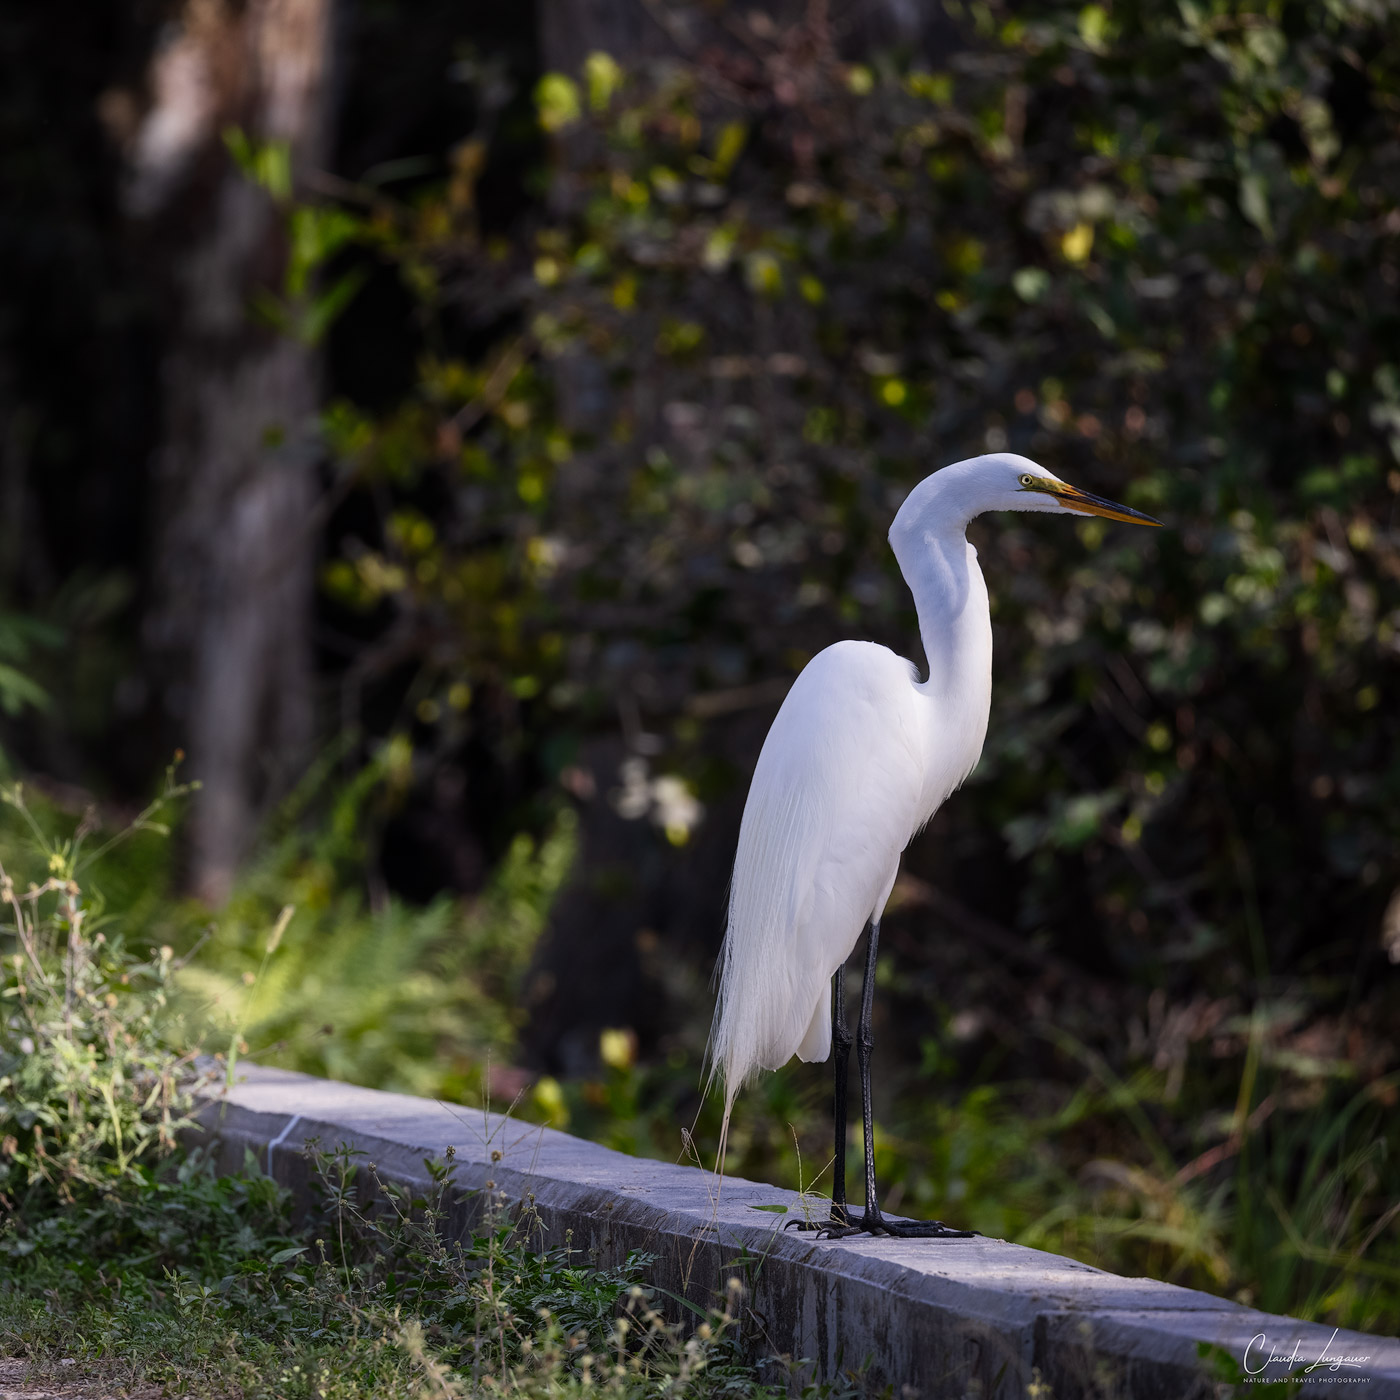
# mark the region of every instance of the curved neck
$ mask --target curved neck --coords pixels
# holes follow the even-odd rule
[[[989,704],[991,672],[991,635],[988,596],[974,547],[967,542],[964,521],[951,521],[935,527],[892,533],[891,542],[902,573],[914,597],[929,673],[923,687],[927,693],[960,703]]]

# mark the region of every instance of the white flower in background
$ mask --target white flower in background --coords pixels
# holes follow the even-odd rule
[[[663,830],[670,844],[683,846],[703,818],[704,808],[685,779],[671,773],[651,778],[646,758],[632,756],[623,761],[618,770],[620,785],[609,795],[614,808],[625,820],[637,820],[646,817]]]
[[[703,807],[684,779],[674,775],[663,775],[652,781],[651,790],[653,803],[652,820],[664,830],[668,840],[674,845],[683,845],[703,817]]]

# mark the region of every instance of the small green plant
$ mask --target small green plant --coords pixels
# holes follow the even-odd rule
[[[477,1228],[469,1238],[452,1242],[442,1233],[455,1192],[453,1154],[425,1163],[432,1185],[420,1194],[384,1181],[372,1164],[366,1168],[373,1190],[363,1191],[354,1153],[342,1147],[327,1155],[310,1148],[321,1190],[325,1239],[334,1236],[334,1253],[347,1294],[374,1301],[369,1311],[421,1371],[430,1393],[456,1394],[455,1385],[541,1394],[579,1385],[619,1399],[646,1394],[751,1397],[769,1394],[738,1349],[736,1326],[744,1292],[737,1278],[710,1310],[689,1305],[685,1325],[665,1318],[657,1294],[644,1284],[649,1258],[634,1251],[619,1267],[602,1267],[586,1262],[567,1237],[561,1246],[541,1249],[542,1227],[531,1205],[515,1208],[490,1184],[476,1197]]]
[[[0,711],[13,718],[27,709],[45,710],[50,706],[50,695],[29,673],[27,666],[35,649],[53,649],[62,643],[63,635],[58,629],[31,617],[0,611]]]
[[[138,1178],[146,1165],[172,1150],[191,1103],[191,1057],[171,1051],[162,1026],[175,959],[168,945],[143,958],[129,950],[117,928],[103,923],[101,902],[83,889],[82,878],[91,865],[136,831],[159,828],[158,814],[184,794],[170,770],[162,795],[117,837],[88,851],[95,822],[86,815],[69,839],[52,840],[33,817],[19,784],[0,790],[0,798],[30,829],[47,878],[21,885],[0,861],[0,904],[8,921],[0,924],[4,960],[0,967],[0,1207],[23,1218],[55,1201],[72,1204],[87,1190],[109,1189]]]

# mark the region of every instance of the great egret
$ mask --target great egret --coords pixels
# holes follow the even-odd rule
[[[976,515],[997,510],[1054,512],[1159,526],[1141,512],[1080,491],[1025,457],[998,452],[949,465],[916,485],[895,516],[888,538],[916,605],[929,676],[921,682],[916,667],[880,644],[842,641],[814,656],[792,685],[764,742],[744,809],[732,881],[710,1055],[725,1088],[721,1162],[735,1095],[761,1069],[776,1069],[795,1054],[804,1061],[824,1061],[835,1047],[835,1151],[831,1219],[815,1227],[831,1238],[863,1232],[911,1237],[966,1236],[938,1221],[888,1221],[881,1215],[875,1188],[871,1093],[872,1009],[880,918],[896,878],[901,851],[973,769],[983,746],[990,710],[992,638],[987,590],[965,527]],[[859,1220],[848,1211],[845,1193],[846,1101],[850,1037],[844,1010],[844,966],[866,926],[869,930],[857,1041],[865,1148],[865,1206]]]

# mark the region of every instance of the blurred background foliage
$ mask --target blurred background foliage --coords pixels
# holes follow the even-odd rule
[[[698,1087],[725,882],[749,769],[786,686],[813,652],[842,636],[871,637],[917,657],[916,620],[883,536],[909,486],[942,463],[1005,447],[1168,522],[1147,537],[1096,521],[990,518],[973,527],[993,598],[997,677],[987,751],[970,781],[911,848],[885,927],[877,1155],[892,1209],[950,1217],[989,1233],[1363,1329],[1400,1326],[1395,1030],[1400,932],[1400,15],[1385,1],[950,5],[927,33],[867,35],[860,7],[638,6],[638,27],[591,35],[572,7],[476,26],[436,5],[368,8],[353,18],[332,171],[304,170],[251,120],[218,145],[277,212],[282,260],[247,298],[257,324],[318,354],[315,658],[319,761],[290,793],[267,792],[263,829],[222,909],[192,903],[180,851],[129,846],[107,894],[135,929],[180,955],[177,1004],[232,1053],[454,1100],[484,1095],[634,1152],[709,1154],[717,1124]],[[60,530],[37,464],[87,480],[75,458],[36,453],[5,477],[49,526],[0,590],[0,745],[57,809],[127,802],[184,734],[178,687],[142,661],[148,536],[85,546]],[[745,1098],[731,1140],[731,1171],[823,1189],[830,1114],[821,1070],[789,1066]],[[114,271],[120,162],[109,156],[108,205],[68,219],[101,250],[86,262],[125,337],[160,339],[160,302],[137,271]],[[56,412],[18,369],[24,299],[5,352],[34,443],[60,454]],[[156,429],[129,405],[128,460],[140,464]]]

